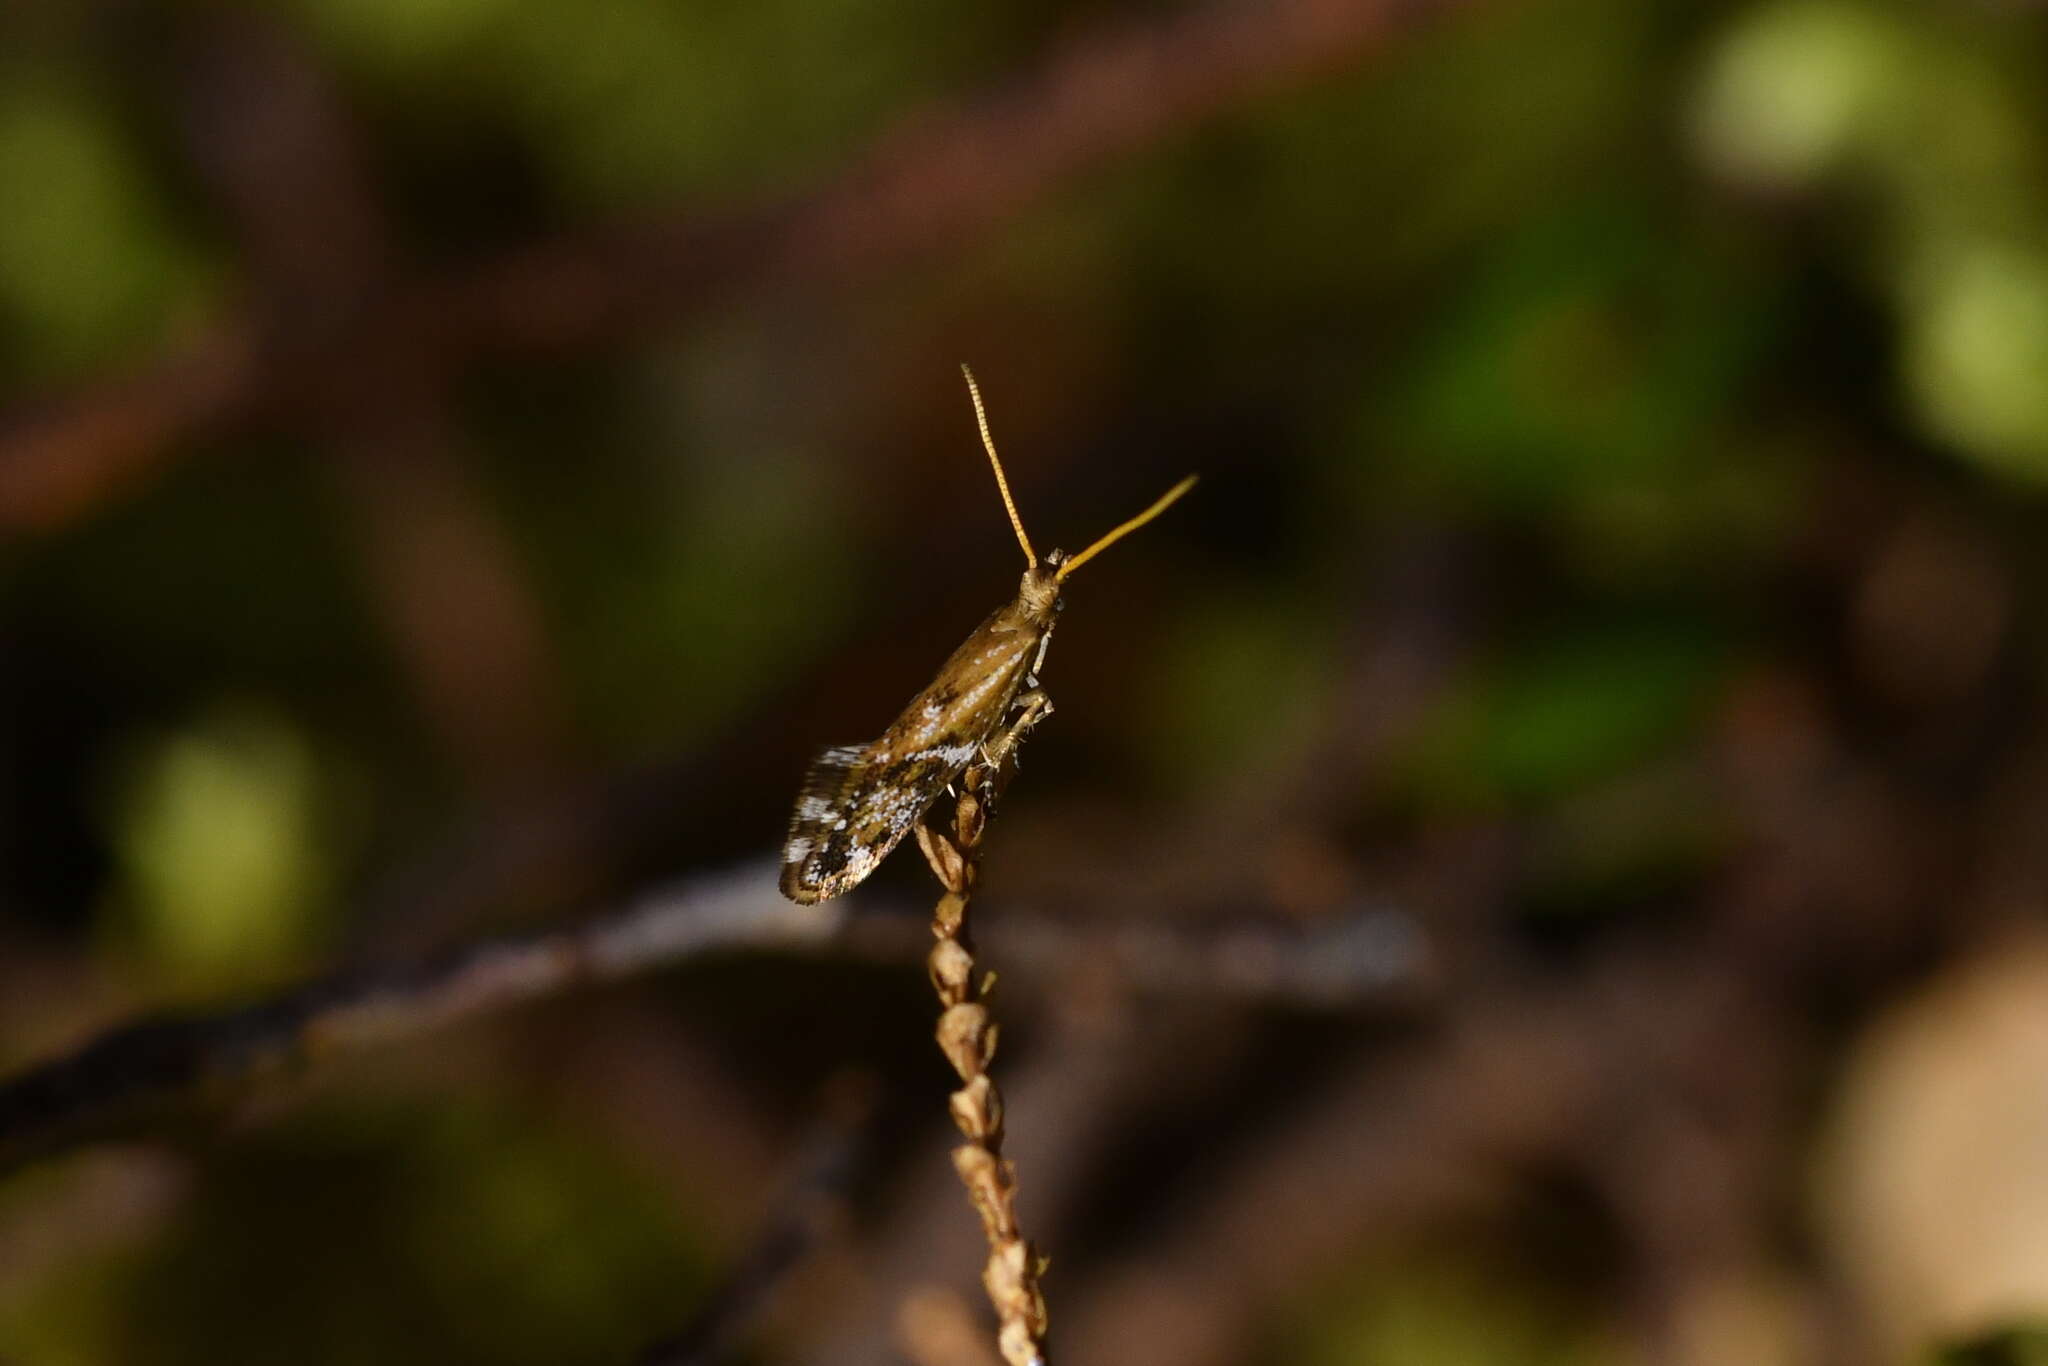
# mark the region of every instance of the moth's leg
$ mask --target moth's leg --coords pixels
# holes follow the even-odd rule
[[[1054,709],[1048,694],[1042,688],[1032,687],[1018,695],[1013,704],[1013,716],[981,744],[981,765],[999,769],[1004,763],[1014,761],[1016,751],[1025,735],[1037,724],[1052,714]]]
[[[954,812],[957,841],[933,823],[928,811],[915,828],[919,844],[936,876],[949,891],[964,894],[964,859],[959,851],[961,842],[973,842],[1009,775],[1015,771],[1016,752],[1025,734],[1053,712],[1052,703],[1043,690],[1034,686],[1019,694],[1013,703],[1013,715],[979,745],[979,754],[960,776]]]

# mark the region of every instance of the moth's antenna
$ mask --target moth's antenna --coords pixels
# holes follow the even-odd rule
[[[1197,483],[1197,476],[1191,474],[1180,481],[1144,511],[1118,526],[1100,538],[1086,549],[1060,564],[1055,575],[1056,582],[1061,582],[1082,564],[1105,548],[1154,519],[1192,488]]]
[[[1038,564],[1038,559],[1026,533],[1009,488],[1005,474],[993,442],[979,389],[970,368],[963,362],[961,369],[969,389],[983,443],[992,464],[1002,498],[1017,538],[1027,558],[1028,566],[1035,568]]]

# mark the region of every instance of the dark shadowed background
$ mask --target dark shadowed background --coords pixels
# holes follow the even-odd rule
[[[1056,703],[991,829],[978,912],[1026,1229],[1043,1248],[1059,1366],[1708,1366],[2048,1360],[2028,1321],[2048,1306],[2048,509],[2048,20],[2026,3],[1294,0],[960,5],[921,0],[24,0],[0,8],[0,1066],[28,1077],[0,1093],[0,1361],[17,1364],[985,1363],[978,1232],[955,1179],[922,950],[932,880],[907,851],[825,920],[793,918],[773,894],[775,852],[808,754],[875,735],[1020,572],[956,368],[973,363],[1033,538],[1074,550],[1192,470],[1195,494],[1076,576],[1044,679]],[[111,1028],[181,1018],[59,1063]]]

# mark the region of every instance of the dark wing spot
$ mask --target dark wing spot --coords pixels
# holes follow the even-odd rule
[[[832,898],[856,886],[896,847],[966,762],[953,763],[929,751],[911,759],[867,760],[881,742],[856,750],[827,750],[808,773],[791,822],[779,884],[784,895],[802,905]]]

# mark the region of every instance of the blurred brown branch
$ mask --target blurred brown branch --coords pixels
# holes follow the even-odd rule
[[[462,443],[443,355],[413,339],[395,338],[326,371],[301,396],[300,422],[351,532],[369,595],[429,723],[477,779],[524,786],[556,769],[564,751],[557,665],[535,598],[506,529],[493,517]],[[176,102],[187,154],[237,242],[250,287],[274,314],[266,341],[275,352],[309,355],[399,288],[404,275],[401,235],[373,175],[374,149],[336,83],[287,26],[253,13],[203,12],[181,21]]]
[[[671,219],[545,241],[440,280],[396,281],[360,311],[278,348],[262,307],[249,307],[182,348],[132,371],[0,417],[0,533],[54,531],[145,479],[192,438],[285,415],[352,386],[347,378],[367,366],[379,373],[396,356],[431,356],[442,375],[490,352],[583,347],[697,309],[748,288],[838,280],[921,251],[958,245],[1078,177],[1281,87],[1328,77],[1366,60],[1416,25],[1461,6],[1461,0],[1278,0],[1200,10],[1146,24],[1122,24],[1084,35],[1051,55],[1036,75],[948,110],[926,111],[881,136],[845,173],[802,195],[715,213],[689,212]]]
[[[328,1056],[412,1037],[449,1023],[724,950],[834,951],[901,962],[916,961],[930,943],[926,926],[910,912],[848,918],[843,902],[798,909],[774,895],[772,873],[749,866],[643,897],[609,913],[561,928],[475,942],[411,962],[339,974],[263,1002],[213,1015],[140,1020],[113,1028],[72,1053],[0,1082],[0,1173],[47,1154],[106,1138],[147,1133],[198,1104],[224,1101],[260,1081]],[[1221,991],[1324,1008],[1368,1002],[1412,1003],[1429,989],[1432,966],[1415,925],[1392,911],[1369,907],[1309,933],[1246,925],[1217,929],[1153,926],[1072,928],[1017,908],[989,938],[1015,960],[1053,972],[1055,964],[1084,961],[1140,989],[1206,995]]]

